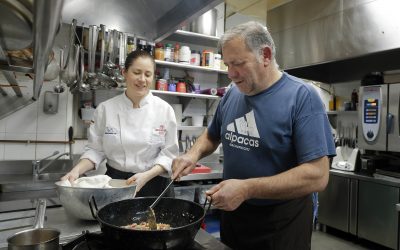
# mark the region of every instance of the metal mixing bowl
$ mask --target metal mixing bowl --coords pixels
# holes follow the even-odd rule
[[[77,187],[63,186],[60,181],[55,183],[57,192],[61,203],[65,209],[67,213],[72,215],[75,217],[86,220],[94,220],[90,210],[89,203],[89,198],[93,195],[99,208],[100,208],[110,203],[122,200],[134,198],[135,195],[136,185],[131,185],[122,187],[102,188],[87,188]]]

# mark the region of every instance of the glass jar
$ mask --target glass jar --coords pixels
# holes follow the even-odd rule
[[[174,62],[178,63],[179,61],[179,53],[180,47],[179,43],[177,43],[175,44],[174,53]]]
[[[136,50],[136,44],[135,37],[128,36],[127,43],[127,54],[128,54]]]
[[[164,54],[164,59],[165,61],[169,61],[169,62],[173,61],[172,46],[172,44],[168,43],[165,45]]]
[[[164,60],[164,47],[162,43],[156,43],[155,54],[155,59],[158,60]]]

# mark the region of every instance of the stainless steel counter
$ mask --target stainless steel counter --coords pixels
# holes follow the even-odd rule
[[[75,218],[68,215],[62,206],[57,208],[48,208],[46,211],[46,220],[43,227],[55,228],[61,231],[60,242],[63,244],[78,236],[85,230],[92,232],[101,231],[97,221],[87,221],[75,219]],[[17,232],[30,228],[33,223],[33,220],[35,212],[33,209],[28,211],[12,212],[4,213],[0,213],[0,250],[7,248],[7,238]],[[205,231],[200,229],[195,239],[199,243],[206,249],[224,250],[225,249],[230,249]]]
[[[360,174],[353,172],[343,171],[334,169],[330,169],[330,173],[337,176],[341,176],[353,179],[357,179],[359,180],[373,182],[382,184],[395,187],[400,187],[400,179],[392,177],[379,175],[369,176]]]

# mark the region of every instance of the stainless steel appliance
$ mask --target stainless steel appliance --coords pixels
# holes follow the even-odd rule
[[[400,129],[399,125],[400,119],[400,83],[386,84],[363,86],[360,87],[360,103],[358,123],[358,146],[365,152],[361,157],[361,165],[360,172],[370,175],[377,173],[396,177],[400,174],[400,169],[398,163],[400,158],[398,152],[400,152]]]
[[[400,119],[400,83],[390,84],[364,86],[360,87],[360,102],[359,116],[358,145],[360,149],[379,151],[400,152],[400,129],[399,125]]]

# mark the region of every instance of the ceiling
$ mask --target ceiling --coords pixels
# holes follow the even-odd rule
[[[247,1],[239,0],[225,0],[226,6],[226,17],[232,16],[234,14],[239,13],[244,15],[257,17],[262,19],[266,17],[266,13],[270,10],[284,4],[293,1],[291,0],[245,0]]]

